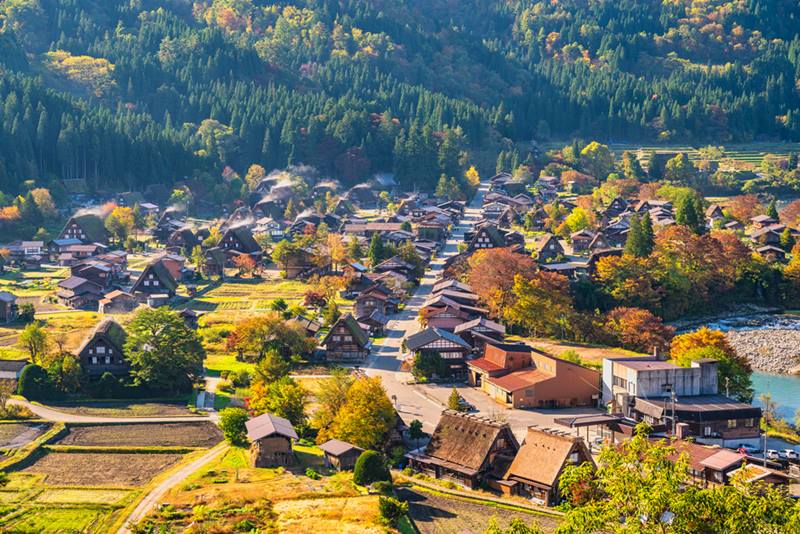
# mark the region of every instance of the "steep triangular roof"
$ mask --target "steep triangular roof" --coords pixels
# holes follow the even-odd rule
[[[341,325],[346,327],[360,347],[366,347],[369,342],[369,335],[361,327],[351,313],[346,313],[337,320],[323,340],[322,345],[326,344],[334,329]]]
[[[425,450],[427,455],[462,467],[474,471],[479,471],[486,461],[490,451],[495,442],[501,435],[510,441],[514,448],[519,447],[507,423],[503,423],[479,416],[461,413],[446,409],[442,414],[439,422]]]
[[[581,437],[564,435],[535,428],[529,428],[526,438],[505,475],[503,479],[520,478],[554,487],[557,480],[570,454],[575,450],[582,447],[585,458],[591,459],[591,454]]]
[[[78,225],[86,236],[85,241],[103,243],[108,240],[108,233],[104,225],[103,219],[97,215],[93,214],[84,214],[71,217],[66,223],[65,228],[74,223]]]

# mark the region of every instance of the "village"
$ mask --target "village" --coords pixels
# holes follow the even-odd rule
[[[475,184],[472,191],[404,192],[387,176],[343,190],[337,181],[289,170],[265,176],[253,186],[250,198],[216,220],[190,216],[179,195],[124,193],[73,211],[54,240],[8,242],[2,246],[0,365],[8,457],[0,467],[12,477],[2,502],[35,501],[0,519],[0,526],[32,528],[61,504],[51,493],[96,492],[95,500],[72,504],[70,521],[97,531],[142,532],[165,525],[182,529],[192,521],[225,526],[248,520],[254,527],[267,510],[241,487],[249,483],[281,502],[279,487],[305,477],[333,500],[380,499],[381,514],[396,528],[433,529],[415,501],[440,490],[449,498],[510,505],[501,522],[516,516],[554,530],[568,498],[560,479],[565,470],[582,466],[597,469],[605,448],[635,441],[646,425],[648,443],[671,442],[674,462],[687,461],[693,482],[704,489],[744,480],[774,485],[795,496],[800,470],[793,448],[764,434],[764,411],[730,390],[714,357],[697,357],[683,364],[671,357],[667,325],[616,333],[620,341],[600,350],[595,343],[568,343],[547,332],[531,335],[548,305],[516,323],[500,312],[502,297],[472,283],[489,272],[522,301],[522,274],[536,271],[541,283],[575,287],[603,276],[609,262],[638,254],[632,247],[671,227],[703,226],[704,231],[722,232],[765,264],[787,264],[799,232],[768,212],[737,220],[728,206],[708,201],[703,207],[657,197],[642,200],[623,192],[590,209],[575,182],[543,173],[537,178],[504,171]],[[218,480],[220,490],[243,499],[245,512],[194,515],[187,511],[199,501],[212,510],[220,504],[207,487]],[[288,508],[278,513],[281,528],[305,530],[314,520]],[[378,508],[372,500],[370,511],[347,518],[367,533]],[[90,476],[57,476],[55,465],[83,472],[91,464]],[[387,466],[393,469],[397,491],[373,485],[391,481]],[[120,480],[91,472],[120,469]],[[569,227],[578,214],[592,221]],[[127,461],[138,473],[130,473],[118,462]],[[86,194],[78,194],[73,203],[87,203]],[[101,486],[117,487],[112,499]],[[310,496],[299,489],[292,501]]]

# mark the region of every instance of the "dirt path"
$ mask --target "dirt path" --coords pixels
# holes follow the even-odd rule
[[[128,516],[124,522],[123,526],[117,531],[117,534],[130,534],[131,532],[129,525],[134,525],[143,519],[158,502],[169,490],[183,481],[194,472],[215,459],[225,452],[228,448],[228,444],[222,444],[210,450],[205,454],[199,458],[181,468],[161,482],[142,498],[140,502]]]

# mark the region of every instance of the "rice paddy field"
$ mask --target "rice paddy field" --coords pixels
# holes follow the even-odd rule
[[[608,145],[619,158],[624,151],[633,151],[645,162],[653,152],[665,153],[684,152],[693,160],[702,159],[698,151],[702,148],[709,145],[722,147],[724,151],[723,158],[753,164],[759,164],[765,155],[787,156],[790,152],[800,152],[800,143],[767,142],[759,143],[737,144],[711,143],[696,146],[686,145],[669,145],[625,143],[609,143]],[[543,144],[544,150],[560,149],[569,142],[553,142]]]

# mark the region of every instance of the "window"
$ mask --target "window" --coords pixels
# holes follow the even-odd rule
[[[100,354],[105,354],[105,347],[101,345],[100,345],[98,346],[97,347],[97,353]]]
[[[727,422],[727,427],[730,429],[736,428],[737,426],[737,420],[735,419],[729,419]]]
[[[153,286],[158,286],[159,284],[158,280],[154,280],[153,282]]]
[[[341,341],[341,336],[337,335],[334,335],[333,337],[333,341]]]
[[[91,363],[93,364],[97,364],[98,362],[98,360],[96,356],[92,356],[91,359]]]
[[[571,452],[569,456],[569,462],[574,465],[578,463],[579,461],[579,453],[577,452]]]
[[[710,426],[705,426],[703,430],[703,435],[706,436],[710,436],[712,433],[712,427]]]
[[[747,418],[749,419],[745,419],[745,426],[747,427],[751,427],[755,426],[755,422],[754,418]]]
[[[149,280],[145,280],[143,284],[144,286],[148,287],[150,284]]]
[[[110,356],[106,356],[105,359],[105,364],[109,364],[111,363],[111,359]]]

